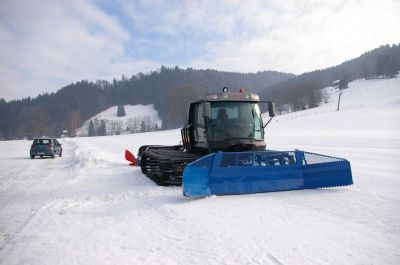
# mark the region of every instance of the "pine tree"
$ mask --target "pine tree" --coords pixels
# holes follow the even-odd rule
[[[380,55],[377,57],[376,66],[376,75],[379,76],[389,76],[390,69],[389,66],[389,60],[390,60],[388,55]]]
[[[342,90],[348,88],[348,82],[346,78],[341,78],[339,84],[339,89]]]
[[[98,128],[97,133],[97,135],[101,136],[105,136],[106,134],[106,125],[104,120],[101,120],[100,125]]]
[[[94,125],[92,120],[90,120],[88,130],[88,136],[95,136],[95,130]]]
[[[398,67],[399,69],[398,63],[395,57],[392,57],[389,62],[388,69],[388,73],[387,71],[388,76],[392,78],[396,76],[398,73]]]
[[[147,128],[146,124],[143,120],[141,123],[141,132],[146,132],[146,128]]]
[[[124,105],[118,105],[117,114],[118,117],[122,117],[127,115],[126,114],[125,110]]]

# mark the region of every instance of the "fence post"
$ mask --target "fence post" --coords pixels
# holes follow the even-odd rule
[[[338,100],[337,111],[341,110],[340,109],[340,103],[342,92],[340,91]]]

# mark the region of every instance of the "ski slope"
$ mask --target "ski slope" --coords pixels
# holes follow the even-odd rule
[[[276,117],[266,129],[267,146],[271,149],[286,150],[301,149],[350,159],[355,185],[340,188],[292,191],[235,196],[216,196],[200,199],[184,198],[180,187],[158,187],[140,173],[139,169],[128,166],[123,157],[125,148],[135,152],[142,144],[178,144],[181,130],[162,131],[142,134],[84,138],[63,139],[64,154],[62,158],[29,160],[30,141],[0,142],[0,258],[0,264],[260,264],[400,264],[400,78],[379,80],[359,80],[349,84],[350,88],[343,92],[340,112],[336,111],[338,92],[329,87],[330,102],[317,108]]]
[[[107,109],[99,113],[85,121],[81,127],[77,129],[77,136],[82,136],[80,137],[88,136],[88,132],[89,126],[90,121],[99,121],[103,120],[105,122],[107,131],[107,135],[112,135],[111,131],[112,123],[118,124],[120,127],[121,133],[126,133],[126,127],[139,127],[134,129],[140,131],[142,120],[148,125],[152,127],[156,125],[160,128],[162,127],[162,122],[153,104],[145,105],[139,104],[137,105],[124,105],[126,115],[121,117],[117,117],[117,112],[118,106],[114,106]]]

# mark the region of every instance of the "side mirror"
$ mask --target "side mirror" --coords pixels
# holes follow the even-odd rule
[[[267,123],[262,126],[264,129],[276,115],[275,103],[271,101],[264,101],[264,103],[268,103],[268,110],[270,118]]]
[[[275,103],[270,101],[269,103],[268,101],[268,106],[269,116],[271,117],[275,117],[276,115]]]

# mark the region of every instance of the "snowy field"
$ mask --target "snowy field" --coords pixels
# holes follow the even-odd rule
[[[123,156],[126,147],[135,153],[142,144],[177,144],[181,136],[178,130],[119,136],[63,139],[64,156],[53,159],[29,159],[30,141],[0,142],[0,264],[256,264],[400,264],[400,78],[383,80],[362,80],[351,83],[350,88],[343,92],[340,112],[336,111],[338,92],[329,87],[330,102],[318,108],[279,116],[266,128],[267,148],[282,150],[300,149],[350,159],[355,185],[339,188],[281,192],[234,196],[215,196],[202,199],[184,198],[180,187],[158,187],[145,177],[138,168],[129,167]]]

